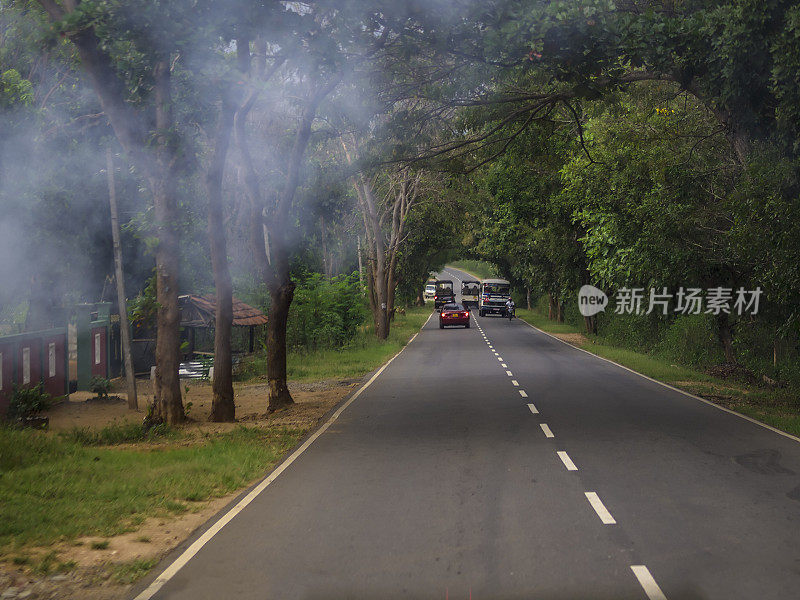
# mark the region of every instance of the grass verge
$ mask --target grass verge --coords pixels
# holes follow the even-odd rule
[[[397,314],[391,326],[388,340],[378,340],[372,331],[372,327],[367,325],[361,327],[354,339],[341,349],[335,349],[308,351],[291,351],[287,358],[287,372],[289,380],[314,381],[326,379],[344,379],[361,377],[377,368],[393,355],[397,353],[422,326],[431,314],[432,306],[406,309],[405,314]],[[266,377],[266,357],[262,355],[253,355],[239,370],[238,380],[246,380]]]
[[[46,545],[56,541],[91,535],[106,537],[131,530],[147,517],[188,511],[191,503],[225,495],[245,486],[261,475],[301,438],[304,432],[298,429],[261,429],[240,427],[228,432],[196,439],[183,435],[156,444],[118,447],[95,447],[93,437],[52,436],[29,430],[0,429],[0,556],[6,555],[12,549],[31,544]]]
[[[671,363],[657,357],[604,343],[602,339],[585,337],[581,329],[568,324],[553,322],[537,311],[517,308],[517,316],[545,332],[558,336],[569,336],[568,341],[578,347],[605,358],[652,378],[706,399],[793,435],[800,437],[800,406],[792,390],[769,388],[716,378],[699,370]]]

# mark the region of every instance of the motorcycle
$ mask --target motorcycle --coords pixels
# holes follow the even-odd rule
[[[515,307],[510,307],[512,308],[506,308],[506,315],[510,322],[515,316]]]

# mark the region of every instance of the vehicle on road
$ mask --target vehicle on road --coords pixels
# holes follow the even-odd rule
[[[423,293],[423,299],[426,301],[433,300],[435,295],[436,289],[435,281],[429,281],[425,286]]]
[[[443,306],[439,316],[439,326],[442,330],[445,326],[456,325],[460,325],[470,329],[470,313],[468,309],[461,304],[453,303],[448,303]]]
[[[443,305],[455,302],[455,298],[453,282],[452,280],[437,280],[435,286],[435,291],[434,300],[436,310],[440,309]]]
[[[480,282],[476,280],[462,280],[461,291],[461,301],[465,307],[472,307],[477,308],[479,304]]]
[[[481,283],[479,306],[479,315],[482,317],[491,314],[498,314],[502,316],[506,316],[506,303],[510,297],[510,282],[503,279],[484,279]]]

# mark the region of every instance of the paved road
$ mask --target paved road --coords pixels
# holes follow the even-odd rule
[[[787,599],[800,597],[800,443],[590,356],[542,334],[517,320],[475,317],[472,329],[439,329],[435,318],[334,424],[162,587],[156,599],[352,599],[425,598],[623,600]],[[466,275],[448,268],[454,278]]]

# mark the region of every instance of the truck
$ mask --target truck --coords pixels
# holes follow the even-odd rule
[[[469,308],[471,307],[478,308],[479,304],[480,286],[480,282],[476,280],[462,280],[461,291],[461,299],[465,308]]]
[[[435,286],[435,293],[434,297],[435,309],[440,309],[444,304],[453,303],[455,302],[455,298],[453,282],[452,280],[437,280]]]
[[[506,303],[510,296],[510,282],[503,279],[484,279],[481,283],[479,306],[479,314],[482,318],[488,314],[498,314],[505,317],[506,311]]]

